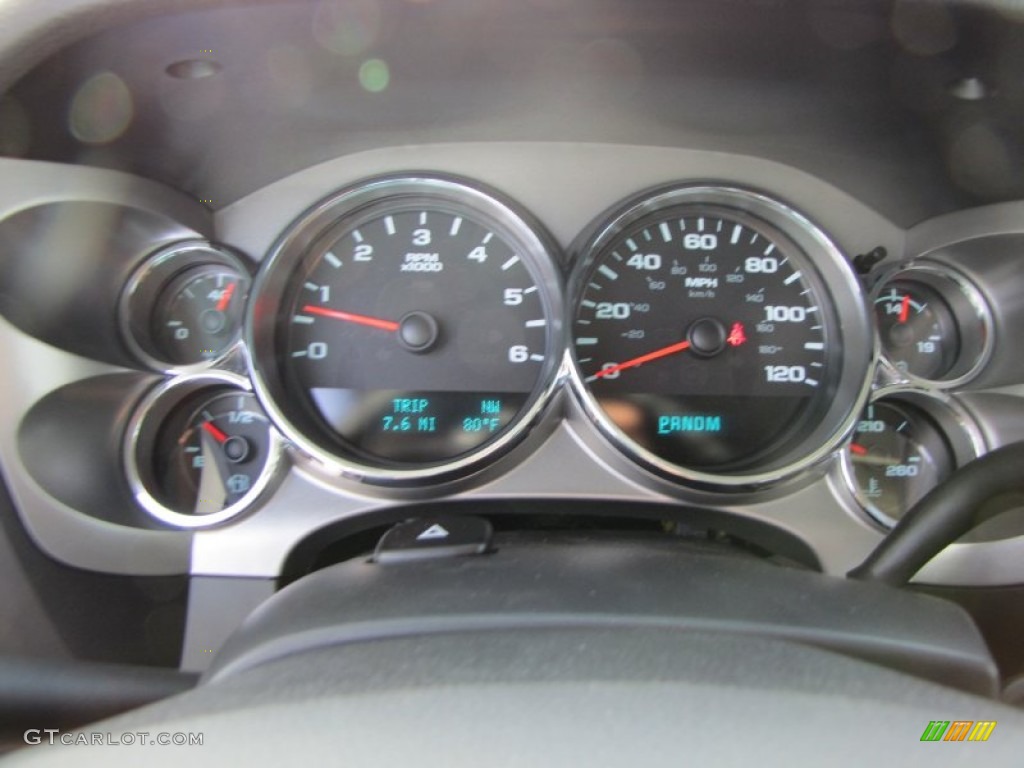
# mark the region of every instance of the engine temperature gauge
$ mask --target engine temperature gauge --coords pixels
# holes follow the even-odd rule
[[[278,465],[279,441],[265,414],[252,393],[222,386],[204,386],[161,387],[140,409],[140,415],[131,436],[129,472],[139,503],[161,521],[182,527],[200,527],[222,522],[249,508],[265,490]]]
[[[922,410],[896,400],[884,400],[868,405],[857,424],[855,437],[848,450],[856,494],[867,511],[881,524],[890,527],[923,496],[951,473],[955,465],[954,453],[940,430]]]

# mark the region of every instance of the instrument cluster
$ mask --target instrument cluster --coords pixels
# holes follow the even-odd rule
[[[984,439],[948,391],[979,375],[991,354],[995,328],[984,295],[967,277],[946,264],[921,261],[867,276],[858,273],[830,237],[804,214],[763,193],[731,185],[680,183],[644,190],[597,217],[571,244],[567,268],[552,237],[532,214],[494,189],[458,176],[402,173],[367,179],[320,200],[292,222],[257,269],[228,248],[205,242],[177,243],[147,257],[124,289],[120,308],[123,337],[140,362],[169,377],[137,405],[125,438],[125,472],[139,505],[162,523],[188,528],[218,525],[260,505],[293,460],[326,481],[377,490],[435,487],[498,463],[542,422],[560,418],[551,404],[564,389],[617,456],[659,482],[716,493],[767,488],[840,453],[843,476],[868,519],[885,528],[957,466],[985,450]]]

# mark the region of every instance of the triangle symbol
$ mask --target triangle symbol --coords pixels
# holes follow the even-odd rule
[[[446,538],[450,535],[449,531],[439,524],[434,524],[425,530],[415,538],[419,541],[426,540],[441,539]]]

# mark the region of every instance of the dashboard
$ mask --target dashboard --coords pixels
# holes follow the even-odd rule
[[[364,551],[393,523],[429,514],[480,514],[513,529],[556,519],[717,537],[837,577],[861,563],[912,506],[971,460],[1024,438],[1024,267],[1024,190],[1014,160],[1012,57],[1022,42],[1007,32],[1005,60],[989,61],[976,45],[1001,27],[994,11],[909,4],[720,3],[645,2],[635,15],[618,3],[538,2],[511,4],[439,2],[187,4],[104,3],[109,19],[75,3],[66,17],[40,21],[14,5],[10,39],[44,41],[0,71],[0,299],[0,465],[20,525],[45,556],[73,569],[119,578],[185,577],[179,668],[202,672],[243,619],[285,584]],[[937,555],[914,580],[938,588],[992,589],[1024,584],[1024,529],[1017,497],[993,520]]]

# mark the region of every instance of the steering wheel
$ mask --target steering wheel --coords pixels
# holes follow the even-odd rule
[[[117,734],[202,733],[205,748],[187,753],[192,764],[368,763],[432,765],[705,764],[819,765],[827,753],[829,765],[935,765],[958,756],[927,742],[941,729],[969,742],[975,723],[994,724],[984,745],[956,744],[989,764],[1018,764],[1024,741],[1024,715],[997,700],[998,672],[975,625],[961,608],[943,600],[899,589],[934,553],[983,520],[982,501],[1023,487],[1024,443],[999,449],[966,466],[921,501],[847,580],[776,565],[716,546],[636,536],[626,541],[587,534],[506,534],[476,554],[348,561],[316,572],[284,588],[251,616],[221,650],[198,688],[91,728]],[[130,762],[131,749],[82,749],[80,765]],[[56,748],[19,754],[25,764],[45,764],[66,754]],[[180,750],[152,750],[151,765],[179,764]]]

